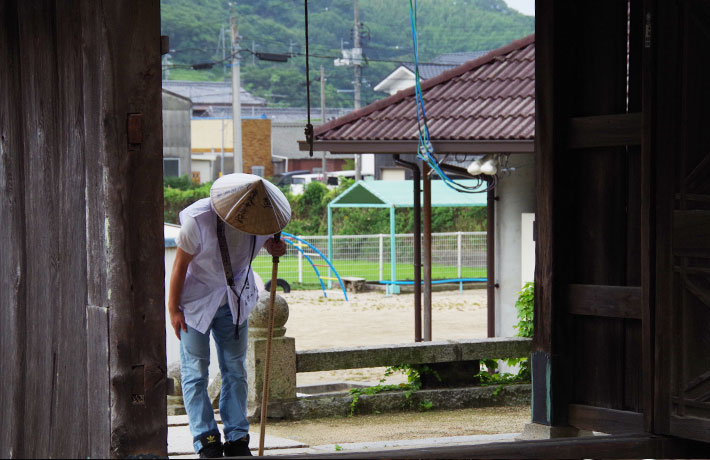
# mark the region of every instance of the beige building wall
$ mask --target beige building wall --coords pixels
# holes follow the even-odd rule
[[[265,176],[273,176],[273,165],[271,159],[271,119],[242,119],[242,144],[243,172],[252,173],[252,167],[259,166],[263,167]],[[214,153],[218,155],[223,150],[231,154],[233,150],[233,131],[231,119],[193,119],[191,125],[192,153]],[[224,174],[233,172],[230,161],[229,166],[225,166]]]

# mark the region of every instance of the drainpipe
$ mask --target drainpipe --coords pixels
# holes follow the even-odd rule
[[[495,337],[495,289],[496,287],[495,280],[495,187],[490,187],[494,183],[489,179],[488,184],[490,188],[487,193],[487,224],[486,228],[487,240],[487,337]]]
[[[277,155],[271,154],[272,158],[281,159],[285,160],[285,163],[284,172],[288,172],[288,157],[284,156]]]
[[[415,163],[405,161],[400,159],[399,153],[393,156],[395,164],[402,166],[411,170],[413,178],[413,207],[414,229],[414,312],[415,342],[422,342],[421,299],[421,183],[420,185],[421,177],[419,166]]]

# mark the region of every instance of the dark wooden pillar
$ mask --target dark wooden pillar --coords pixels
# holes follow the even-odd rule
[[[430,168],[426,162],[422,162],[423,190],[423,216],[424,236],[423,240],[424,258],[424,290],[423,294],[424,300],[423,308],[422,341],[432,341],[432,219],[432,205]]]
[[[641,370],[630,364],[641,360],[640,213],[639,153],[637,146],[640,142],[641,113],[629,113],[629,88],[636,90],[637,77],[627,86],[627,45],[638,43],[639,36],[628,36],[628,3],[609,0],[595,2],[593,7],[579,2],[538,1],[536,15],[536,98],[537,228],[535,350],[533,357],[533,421],[550,425],[572,425],[590,429],[595,422],[589,420],[611,410],[623,411],[630,422],[624,429],[639,430]],[[633,308],[625,309],[627,299],[632,299]]]
[[[160,6],[158,0],[67,0],[9,0],[0,4],[0,170],[0,221],[6,234],[0,241],[0,340],[3,422],[0,427],[0,455],[7,457],[122,457],[141,454],[166,456],[164,301],[163,297],[162,162],[160,71]]]

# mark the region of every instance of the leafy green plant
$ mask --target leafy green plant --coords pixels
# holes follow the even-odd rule
[[[504,385],[523,383],[529,383],[531,380],[531,374],[529,366],[529,360],[526,358],[511,358],[505,360],[508,365],[513,366],[518,365],[520,370],[515,374],[498,372],[498,361],[489,359],[481,361],[481,371],[475,376],[479,378],[481,386],[498,385],[493,396],[497,396]],[[534,283],[530,282],[523,287],[518,296],[515,306],[518,311],[518,315],[519,322],[515,327],[518,331],[517,336],[522,337],[532,337],[533,331]]]
[[[429,411],[433,406],[433,402],[429,400],[424,400],[419,403],[419,410],[425,412],[425,411]]]
[[[402,364],[393,366],[387,367],[384,374],[377,385],[364,388],[355,388],[348,391],[352,398],[349,408],[349,416],[353,416],[357,407],[361,395],[374,395],[386,391],[404,391],[405,401],[405,407],[414,408],[414,402],[409,398],[417,391],[421,389],[421,375],[426,374],[431,374],[441,382],[441,377],[432,369],[429,366],[423,365]],[[407,376],[407,383],[393,384],[384,384],[387,377],[391,376],[399,371]],[[418,408],[422,411],[429,411],[434,405],[432,401],[425,400],[420,402]]]
[[[341,445],[337,444],[335,444],[335,450],[338,451],[342,451],[343,449],[343,447]]]
[[[168,223],[179,224],[179,212],[191,204],[200,199],[208,197],[210,188],[213,183],[207,183],[197,186],[185,184],[179,177],[172,181],[166,181],[176,186],[166,185],[164,188],[164,221]]]
[[[514,327],[518,330],[517,336],[522,337],[533,337],[533,321],[534,299],[534,283],[528,281],[519,293],[515,306],[518,312],[517,316],[519,320],[518,324]]]

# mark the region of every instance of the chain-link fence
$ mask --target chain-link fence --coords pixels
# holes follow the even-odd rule
[[[432,279],[437,280],[455,280],[479,278],[486,278],[486,232],[481,232],[432,233]],[[392,275],[390,234],[377,235],[341,235],[333,236],[333,254],[329,259],[341,277],[357,277],[364,278],[368,281],[391,281]],[[298,284],[308,287],[320,287],[319,274],[324,283],[336,275],[329,273],[329,265],[318,253],[328,257],[328,236],[304,236],[300,238],[312,246],[290,239],[286,255],[280,258],[279,277],[293,285]],[[414,238],[412,234],[396,234],[395,239],[395,265],[396,281],[405,281],[414,279],[413,259]],[[271,278],[271,258],[263,248],[253,263],[254,270],[266,281]]]

